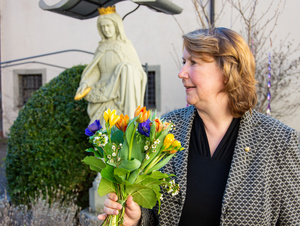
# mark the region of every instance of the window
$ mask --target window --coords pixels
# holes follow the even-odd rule
[[[31,96],[32,93],[37,90],[42,86],[42,74],[19,74],[19,106],[21,106],[25,105],[28,100]]]
[[[21,107],[25,105],[31,96],[33,92],[34,92],[40,88],[44,82],[43,80],[45,77],[45,70],[39,70],[35,69],[33,70],[15,70],[14,73],[14,84],[15,102],[17,107]]]
[[[143,65],[145,71],[147,75],[147,84],[145,93],[144,104],[147,108],[148,109],[155,109],[158,111],[160,111],[160,102],[161,97],[160,92],[160,65],[150,66],[146,64],[147,65]]]

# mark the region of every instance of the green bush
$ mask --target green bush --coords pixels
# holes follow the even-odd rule
[[[79,193],[78,202],[77,204],[83,208],[88,206],[88,190],[91,186],[96,174],[89,170],[88,166],[81,161],[86,155],[85,149],[89,146],[87,138],[84,131],[89,122],[89,118],[86,112],[87,102],[83,100],[79,101],[74,101],[74,96],[80,80],[80,76],[85,66],[79,65],[66,70],[35,92],[27,103],[20,111],[18,116],[10,130],[8,141],[8,151],[5,162],[8,185],[8,191],[11,198],[14,203],[30,203],[29,197],[33,197],[37,190],[43,190],[47,187],[57,188],[60,186],[65,188],[66,195],[72,195],[75,189]]]

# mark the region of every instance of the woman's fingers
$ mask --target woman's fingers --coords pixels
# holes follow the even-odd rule
[[[99,217],[96,217],[100,220],[104,221],[106,219],[107,215],[107,214],[104,213],[97,216]]]
[[[105,213],[105,214],[112,215],[117,215],[122,208],[122,205],[116,201],[118,200],[118,199],[116,194],[112,193],[109,193],[111,194],[108,194],[108,198],[104,201],[104,209],[103,209]]]

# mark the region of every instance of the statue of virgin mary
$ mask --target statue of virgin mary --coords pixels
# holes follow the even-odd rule
[[[102,38],[95,52],[93,61],[85,68],[82,74],[81,79],[75,98],[77,100],[83,97],[89,102],[87,110],[91,123],[99,118],[101,125],[105,125],[103,117],[103,113],[109,108],[116,109],[117,114],[127,114],[129,118],[133,118],[134,111],[139,105],[143,106],[145,89],[147,80],[147,77],[142,67],[136,51],[131,42],[125,35],[123,23],[121,18],[115,11],[114,7],[99,9],[100,15],[97,21],[97,25],[99,33]]]

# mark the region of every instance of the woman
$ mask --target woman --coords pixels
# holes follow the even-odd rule
[[[257,112],[253,108],[256,104],[255,81],[255,63],[252,53],[243,38],[233,31],[225,28],[215,28],[191,32],[184,36],[183,66],[178,75],[181,79],[186,90],[187,100],[191,106],[168,113],[164,118],[172,121],[176,124],[175,136],[186,150],[177,153],[177,157],[172,159],[162,170],[166,173],[176,174],[176,181],[180,186],[180,194],[174,197],[164,192],[160,215],[156,210],[140,210],[130,197],[127,202],[125,225],[137,225],[141,223],[145,225],[300,225],[300,155],[296,131],[288,127],[277,120]],[[115,214],[121,208],[114,193],[105,202],[105,214]],[[99,219],[104,219],[106,215],[99,215]]]
[[[84,98],[89,102],[87,110],[90,118],[90,122],[94,122],[96,119],[100,119],[102,125],[105,125],[102,115],[107,108],[116,109],[117,114],[126,114],[132,117],[136,107],[143,104],[147,77],[142,67],[137,54],[131,42],[127,39],[125,34],[122,20],[119,15],[114,12],[115,8],[103,8],[99,9],[100,15],[98,18],[97,25],[99,33],[102,38],[97,49],[93,60],[86,68],[82,74],[81,80],[76,95],[81,97],[84,92],[91,87],[91,91]]]

